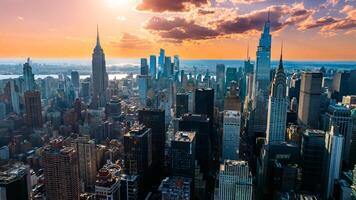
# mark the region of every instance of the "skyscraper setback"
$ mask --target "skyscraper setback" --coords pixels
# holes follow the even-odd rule
[[[100,43],[99,32],[98,28],[97,31],[97,36],[96,45],[93,52],[92,57],[92,85],[93,89],[92,102],[92,106],[95,107],[104,107],[106,103],[106,90],[108,86],[108,75],[106,71],[106,66],[105,55]]]

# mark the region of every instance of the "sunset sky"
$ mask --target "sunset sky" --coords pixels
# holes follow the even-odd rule
[[[101,42],[107,57],[128,58],[146,57],[150,54],[158,54],[160,46],[170,55],[178,54],[185,59],[242,59],[246,57],[246,47],[250,44],[250,56],[254,59],[259,36],[263,24],[267,17],[268,10],[270,10],[273,33],[272,59],[278,58],[280,43],[284,42],[284,57],[289,60],[356,60],[356,0],[287,0],[283,1],[277,0],[56,0],[0,0],[0,58],[20,58],[24,57],[47,58],[85,58],[90,57],[95,43],[96,25],[99,24]]]

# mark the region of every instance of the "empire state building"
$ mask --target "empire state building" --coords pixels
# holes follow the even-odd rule
[[[99,33],[98,28],[97,31],[97,38],[96,45],[93,52],[92,57],[92,83],[93,93],[91,105],[95,108],[97,107],[101,107],[105,106],[106,102],[106,90],[108,86],[108,75],[106,71],[106,66],[105,55],[103,50],[100,44]]]

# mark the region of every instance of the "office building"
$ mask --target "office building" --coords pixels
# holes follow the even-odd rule
[[[138,75],[137,78],[138,84],[138,88],[139,100],[142,107],[146,107],[147,101],[147,94],[149,86],[149,76],[145,75]]]
[[[18,87],[15,82],[15,80],[9,80],[10,86],[11,102],[13,112],[18,113],[16,114],[20,114],[20,100]]]
[[[103,167],[104,168],[100,169],[96,176],[95,189],[95,200],[111,200],[120,199],[120,178],[115,176],[111,170],[111,169]]]
[[[139,199],[140,188],[139,185],[139,179],[140,177],[136,175],[132,175],[122,174],[120,177],[120,200],[135,200]]]
[[[342,103],[342,104],[346,105],[350,107],[356,108],[356,95],[351,95],[347,96],[343,96]]]
[[[270,82],[270,75],[271,53],[271,43],[270,24],[269,15],[267,20],[264,25],[263,30],[261,35],[257,49],[256,56],[256,64],[254,70],[254,76],[253,81],[254,79],[253,92],[253,119],[252,123],[254,133],[258,133],[263,135],[266,131],[267,125],[268,101],[267,102],[268,97],[268,93]]]
[[[321,192],[323,179],[323,170],[324,165],[325,145],[325,132],[320,130],[314,129],[306,129],[302,136],[301,151],[301,158],[302,180],[302,188],[307,191],[314,192]]]
[[[79,175],[81,186],[81,191],[85,191],[89,192],[94,191],[95,182],[96,180],[97,170],[96,149],[95,141],[94,140],[90,140],[89,136],[84,136],[76,138],[72,143],[72,146],[75,150],[77,154],[78,160]]]
[[[249,170],[248,161],[225,160],[223,164],[220,165],[219,178],[219,199],[228,200],[252,200],[253,188],[252,180],[252,176]]]
[[[92,103],[94,108],[98,107],[104,107],[106,103],[106,92],[108,85],[108,75],[106,71],[106,66],[105,55],[103,50],[100,44],[99,33],[98,29],[97,32],[97,36],[96,45],[93,52],[92,57],[92,77],[91,75],[93,92],[92,99]]]
[[[231,81],[230,84],[229,91],[227,95],[224,100],[224,110],[233,110],[241,112],[242,110],[242,106],[241,97],[240,99],[237,83],[236,81]]]
[[[30,65],[30,58],[28,58],[26,63],[23,66],[23,71],[24,87],[23,91],[26,92],[26,91],[30,91],[35,90],[35,85],[34,74],[32,72],[32,67]]]
[[[77,154],[74,148],[70,147],[64,147],[62,139],[55,139],[57,140],[52,140],[50,145],[46,146],[43,153],[43,169],[45,180],[44,182],[46,190],[46,196],[48,200],[58,200],[79,199],[80,191],[80,185],[78,167],[78,159]]]
[[[26,92],[25,93],[25,116],[26,122],[29,127],[38,128],[42,127],[43,123],[42,116],[42,112],[41,99],[40,92],[38,91],[28,91]]]
[[[28,166],[26,166],[20,163],[13,163],[15,164],[10,164],[2,165],[0,168],[0,199],[3,200],[25,200],[30,199],[30,193],[32,188],[31,187],[29,170]]]
[[[351,116],[353,125],[352,132],[352,140],[350,148],[349,162],[349,166],[351,167],[355,166],[356,162],[356,108],[355,108],[351,110]]]
[[[226,86],[225,90],[227,90],[227,89],[229,88],[226,88],[230,86],[232,81],[237,81],[237,68],[229,67],[227,67],[226,72],[226,84],[225,84]]]
[[[240,137],[241,121],[241,113],[238,111],[230,110],[226,110],[224,111],[223,122],[223,130],[222,151],[222,159],[225,160],[238,160],[239,158]]]
[[[151,166],[152,162],[152,134],[151,129],[147,128],[141,124],[134,124],[130,131],[124,135],[124,158],[125,162],[124,163],[125,173],[129,175],[142,175],[148,172],[148,170]]]
[[[282,53],[281,51],[280,62],[276,72],[273,82],[272,82],[268,105],[267,127],[266,134],[266,141],[268,144],[285,142],[286,129],[287,113],[287,108],[288,104],[286,94],[286,76],[284,72],[282,58]]]
[[[342,160],[346,163],[348,163],[352,137],[352,121],[350,109],[343,105],[339,104],[330,104],[327,110],[325,118],[326,118],[325,123],[325,127],[323,127],[325,131],[330,131],[333,125],[338,127],[338,133],[344,137]]]
[[[179,71],[180,69],[180,59],[178,55],[174,55],[174,63],[173,61],[174,67],[174,71]]]
[[[80,79],[78,71],[71,71],[71,82],[74,88],[78,88],[79,90],[80,83]]]
[[[342,97],[347,95],[349,94],[350,80],[350,72],[344,71],[346,72],[337,72],[336,75],[335,73],[333,78],[331,91],[330,98],[334,99],[339,102],[342,101]]]
[[[300,92],[299,100],[298,115],[298,121],[301,126],[310,128],[319,129],[320,113],[321,85],[322,77],[322,73],[318,72],[303,72],[302,74]]]
[[[196,132],[191,132],[179,131],[175,133],[175,137],[174,138],[171,142],[171,171],[172,175],[177,176],[187,177],[194,178],[195,164],[195,158]]]
[[[225,65],[223,64],[220,64],[216,65],[216,98],[219,99],[223,99],[225,95]]]
[[[210,88],[206,88],[208,89],[196,89],[195,92],[195,113],[198,114],[204,114],[208,116],[209,117],[211,124],[214,120],[214,90]]]
[[[324,177],[324,181],[325,185],[323,195],[325,199],[328,199],[333,195],[334,189],[335,180],[339,179],[341,169],[342,153],[343,149],[344,137],[338,133],[337,127],[333,126],[332,126],[329,132],[328,131],[325,138],[326,152],[327,150],[326,159],[325,172]]]
[[[143,75],[148,75],[149,72],[148,69],[149,71],[148,66],[148,62],[146,58],[141,58],[140,70],[140,74]]]
[[[138,119],[139,123],[140,123],[151,129],[152,145],[152,166],[154,177],[157,178],[161,177],[162,175],[164,159],[164,146],[166,138],[165,131],[165,111],[163,110],[148,110],[144,109],[146,110],[139,110],[138,113]]]
[[[165,60],[165,50],[161,48],[160,51],[158,59],[158,65],[159,69],[158,73],[161,74],[162,74],[164,70]]]
[[[154,55],[150,55],[150,64],[149,66],[150,72],[149,74],[153,80],[154,79],[156,78],[157,63],[156,56]]]
[[[193,195],[191,190],[192,188],[192,180],[191,178],[181,177],[166,177],[162,182],[158,189],[158,190],[161,194],[161,199],[164,200],[190,200],[192,195]]]
[[[182,116],[183,114],[188,113],[189,99],[189,97],[187,93],[177,93],[176,95],[176,99],[175,116],[178,118]]]

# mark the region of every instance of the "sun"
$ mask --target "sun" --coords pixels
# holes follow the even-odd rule
[[[128,5],[130,0],[105,0],[108,7],[115,8],[126,5]]]

